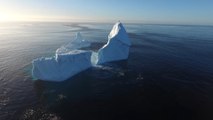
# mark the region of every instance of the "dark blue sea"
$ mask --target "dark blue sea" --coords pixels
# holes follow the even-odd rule
[[[44,56],[49,57],[54,55],[56,49],[72,40],[77,32],[81,32],[84,38],[92,42],[92,45],[88,48],[81,49],[91,49],[95,51],[107,42],[107,37],[113,25],[109,23],[64,23],[60,22],[56,23],[34,22],[20,22],[18,23],[0,23],[0,120],[213,120],[213,26],[174,25],[129,24],[123,23],[130,38],[132,43],[128,60],[119,61],[105,64],[98,67],[93,67],[63,82],[47,82],[40,80],[35,80],[31,75],[32,66],[31,61],[36,58]]]

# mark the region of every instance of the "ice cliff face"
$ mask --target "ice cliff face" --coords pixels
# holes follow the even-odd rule
[[[46,58],[43,57],[41,58],[36,59],[32,61],[33,66],[32,75],[36,78],[41,80],[56,81],[62,81],[67,79],[87,69],[93,65],[107,63],[105,62],[109,62],[127,59],[129,54],[129,49],[131,45],[131,41],[129,39],[125,29],[122,24],[123,23],[117,22],[113,27],[109,35],[108,36],[108,40],[107,44],[106,44],[96,52],[86,51],[82,50],[78,50],[79,48],[86,47],[90,46],[90,43],[84,40],[80,33],[77,33],[75,39],[66,45],[62,46],[56,50],[56,53],[54,57]]]
[[[97,53],[93,53],[92,58],[91,60],[93,64],[101,64],[103,63],[115,61],[127,59],[129,54],[129,49],[131,45],[131,41],[129,39],[125,29],[122,24],[123,23],[117,22],[113,27],[109,35],[108,36],[108,40],[107,44],[104,45]]]
[[[91,58],[91,53],[90,51],[74,50],[63,54],[57,54],[57,56],[55,57],[45,58],[41,58],[33,60],[32,65],[33,63],[33,68],[32,72],[34,77],[41,80],[54,81],[61,81],[65,80],[78,73],[83,71],[90,67],[91,67],[90,56]]]

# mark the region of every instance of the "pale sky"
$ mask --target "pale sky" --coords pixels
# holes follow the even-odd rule
[[[120,20],[124,22],[140,23],[169,24],[198,24],[213,25],[213,0],[0,0],[0,21],[48,21],[85,22],[114,22]]]

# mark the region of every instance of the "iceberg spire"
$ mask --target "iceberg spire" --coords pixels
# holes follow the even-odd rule
[[[102,64],[102,63],[115,61],[127,59],[129,54],[129,49],[131,45],[131,41],[129,39],[128,34],[127,34],[125,29],[121,22],[119,20],[113,27],[109,35],[108,36],[108,40],[107,44],[106,44],[100,49],[99,49],[98,53],[93,53],[92,57],[90,58],[93,60],[91,60],[93,64]]]
[[[80,32],[77,32],[74,39],[70,42],[67,44],[62,46],[56,50],[56,55],[60,54],[64,54],[73,50],[74,50],[85,47],[88,47],[92,44],[90,42],[86,41],[83,37]]]
[[[113,27],[109,35],[108,36],[108,41],[109,41],[114,38],[115,39],[116,39],[125,44],[129,46],[131,45],[131,43],[129,39],[126,31],[121,22],[120,21],[116,23]]]
[[[84,40],[80,32],[78,32],[77,31],[75,40],[79,42],[84,41]]]

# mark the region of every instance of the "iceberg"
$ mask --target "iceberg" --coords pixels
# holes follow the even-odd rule
[[[33,72],[33,77],[34,77],[41,80],[54,81],[62,81],[67,79],[74,75],[87,69],[92,66],[91,65],[90,59],[92,52],[90,51],[79,50],[75,50],[62,54],[56,54],[56,56],[48,58],[44,58],[44,57],[36,59],[32,61],[33,67],[32,74]]]
[[[117,22],[113,27],[109,35],[108,36],[108,42],[96,52],[94,52],[87,50],[78,50],[81,48],[90,46],[90,42],[84,40],[81,34],[77,32],[75,39],[69,43],[65,45],[62,46],[56,50],[56,52],[55,56],[47,58],[43,57],[42,58],[38,58],[32,61],[33,68],[32,71],[32,75],[33,77],[41,80],[54,81],[62,81],[67,79],[89,68],[93,65],[97,65],[109,62],[127,59],[129,54],[129,49],[131,45],[131,41],[129,39],[125,29],[122,24],[121,22]]]
[[[79,49],[84,47],[88,47],[92,44],[90,42],[85,40],[82,36],[80,32],[76,33],[75,39],[71,41],[71,42],[67,44],[62,46],[56,50],[56,54],[61,54],[72,51],[73,50]]]
[[[131,45],[131,41],[129,39],[125,29],[122,24],[121,22],[117,22],[113,27],[109,35],[108,36],[108,42],[103,47],[99,49],[97,53],[95,52],[94,51],[91,58],[91,62],[94,64],[103,64],[103,63],[115,61],[127,59],[129,54],[129,49]]]

